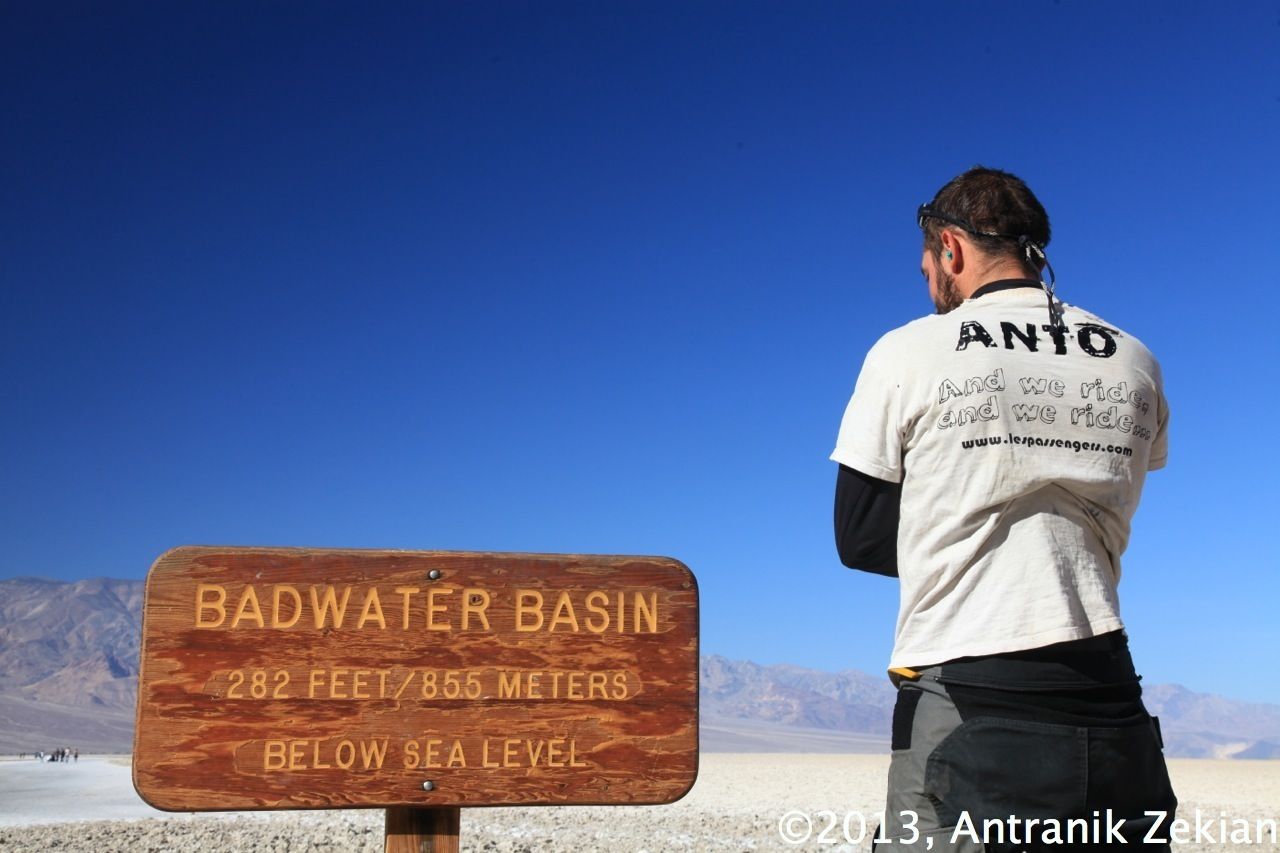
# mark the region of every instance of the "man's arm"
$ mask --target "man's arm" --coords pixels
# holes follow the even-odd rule
[[[835,533],[837,548],[842,563],[848,567],[897,578],[896,547],[901,489],[901,485],[872,477],[841,464],[838,473],[835,501]]]

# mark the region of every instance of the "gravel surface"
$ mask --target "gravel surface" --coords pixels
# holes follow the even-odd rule
[[[850,812],[872,815],[881,806],[888,756],[745,755],[703,754],[698,781],[690,795],[673,805],[660,807],[582,807],[463,809],[462,849],[508,853],[519,851],[753,851],[788,850],[867,851],[870,843],[842,843],[839,823],[828,836],[833,843],[784,844],[778,832],[782,814],[796,809],[812,819],[815,836],[831,819],[818,813],[824,809],[840,817]],[[380,851],[384,848],[382,811],[339,811],[246,813],[0,827],[0,851],[184,851]],[[1197,807],[1205,817],[1217,822],[1221,814],[1250,820],[1280,817],[1280,762],[1174,760],[1169,763],[1182,804],[1179,814],[1191,820]],[[1267,843],[1247,845],[1204,841],[1174,846],[1181,853],[1276,852],[1280,846]],[[63,793],[74,803],[77,793],[71,787]]]

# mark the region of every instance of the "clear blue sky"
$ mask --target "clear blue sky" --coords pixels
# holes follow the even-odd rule
[[[1146,678],[1247,699],[1280,701],[1271,662],[1277,650],[1277,334],[1280,196],[1280,5],[1136,3],[578,3],[570,4],[5,3],[0,24],[0,467],[0,575],[143,577],[154,557],[180,543],[668,554],[689,563],[701,582],[704,651],[761,661],[880,671],[888,658],[897,603],[895,582],[842,569],[832,547],[830,447],[865,350],[885,331],[932,310],[920,278],[915,208],[951,176],[977,162],[1016,171],[1051,212],[1060,293],[1142,338],[1162,359],[1173,413],[1170,467],[1149,478],[1120,590],[1137,660]]]

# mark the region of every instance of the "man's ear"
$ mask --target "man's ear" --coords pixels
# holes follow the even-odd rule
[[[942,249],[940,257],[940,261],[946,271],[953,276],[959,274],[964,268],[965,259],[963,243],[951,229],[943,229],[940,234],[940,238]]]

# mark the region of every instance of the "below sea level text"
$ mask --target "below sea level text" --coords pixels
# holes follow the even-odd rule
[[[358,771],[379,770],[390,763],[409,769],[486,768],[490,769],[541,768],[583,768],[591,765],[581,759],[576,738],[484,737],[468,739],[426,737],[393,743],[390,738],[279,739],[262,741],[261,768],[265,771],[329,770]]]

